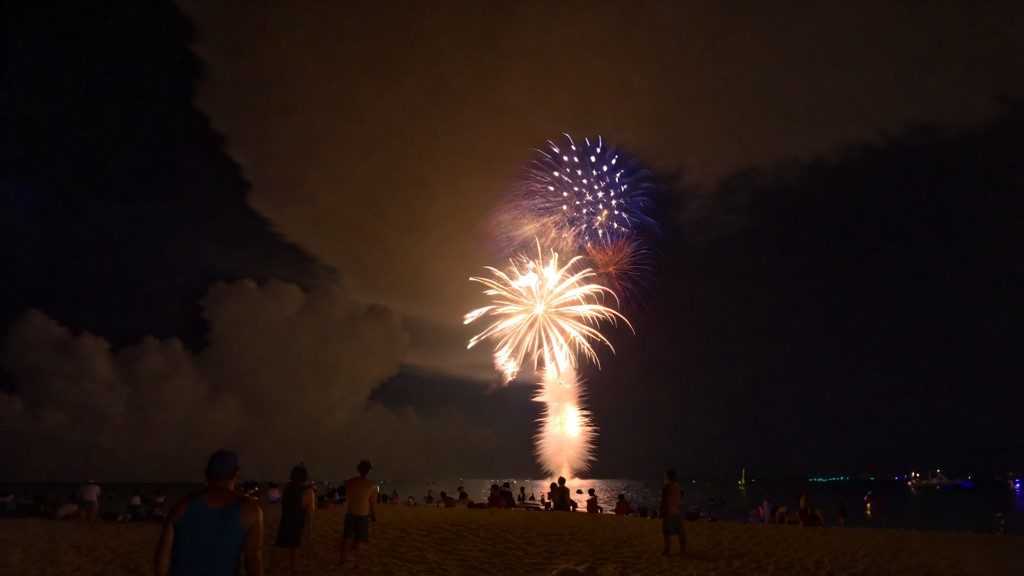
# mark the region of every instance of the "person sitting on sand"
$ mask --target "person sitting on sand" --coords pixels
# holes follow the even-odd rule
[[[459,506],[465,506],[469,502],[469,496],[462,485],[457,488],[458,498],[458,502]]]
[[[529,502],[535,502],[536,500],[535,493],[533,492],[532,491],[528,499]],[[542,497],[543,499],[543,494]]]
[[[409,506],[417,506],[418,504],[415,498],[415,497],[410,495],[407,500],[406,505]]]
[[[357,463],[357,471],[359,475],[345,481],[345,488],[348,500],[340,549],[339,563],[343,564],[346,559],[346,540],[352,539],[352,547],[355,557],[355,566],[359,567],[360,550],[362,545],[369,541],[369,534],[370,522],[376,520],[374,504],[378,490],[378,486],[368,479],[368,475],[372,468],[370,462],[364,460]]]
[[[301,463],[291,469],[290,480],[285,486],[281,496],[281,516],[275,544],[275,548],[288,549],[290,572],[294,575],[299,573],[301,558],[299,550],[301,546],[303,533],[308,528],[308,540],[312,540],[312,523],[316,505],[316,499],[314,489],[308,485],[308,469]],[[281,556],[275,555],[275,560]]]
[[[496,484],[492,484],[490,488],[490,492],[488,496],[487,507],[501,509],[506,508],[506,500],[501,494],[499,486]]]
[[[389,501],[390,504],[396,505],[400,504],[400,498],[399,494],[397,490],[393,490],[390,496]]]
[[[595,492],[595,489],[591,488],[588,491],[588,497],[586,501],[586,507],[587,513],[603,513],[603,508],[598,505],[598,499]]]
[[[206,486],[203,490],[184,497],[170,510],[159,537],[155,562],[155,573],[161,576],[172,574],[197,574],[230,576],[238,573],[243,555],[246,573],[252,576],[262,576],[263,513],[259,505],[253,500],[234,491],[240,470],[236,452],[221,450],[210,456],[205,470]]]
[[[557,511],[570,511],[573,507],[569,488],[565,485],[567,480],[563,477],[559,477],[557,486],[552,492],[551,500],[552,500],[553,509]]]
[[[501,496],[505,501],[505,508],[511,509],[516,507],[515,498],[511,490],[509,482],[504,482],[500,491]]]
[[[79,487],[77,495],[79,506],[79,521],[91,523],[96,521],[99,517],[99,502],[102,491],[100,486],[91,479]]]
[[[676,536],[680,546],[680,554],[686,554],[685,530],[682,523],[681,507],[682,503],[682,494],[676,480],[676,472],[668,469],[665,474],[664,483],[659,506],[659,515],[662,519],[663,549],[661,553],[664,557],[670,555],[672,536]]]
[[[440,497],[439,506],[446,508],[452,508],[456,507],[457,503],[454,497],[448,496],[446,492],[442,491]]]
[[[629,515],[634,513],[629,502],[626,499],[624,494],[621,493],[617,495],[616,505],[613,511],[616,515]]]

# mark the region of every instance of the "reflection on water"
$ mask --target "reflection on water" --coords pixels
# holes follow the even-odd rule
[[[709,517],[719,520],[746,522],[768,491],[774,505],[797,509],[800,496],[806,493],[811,505],[820,508],[827,524],[836,525],[840,502],[846,503],[848,526],[879,527],[909,529],[993,532],[999,530],[1000,513],[1011,533],[1024,533],[1024,490],[1012,488],[1007,482],[978,482],[974,488],[941,490],[911,490],[904,482],[889,480],[846,480],[831,482],[783,481],[761,481],[740,489],[734,479],[716,480],[683,480],[680,484],[685,493],[684,506],[695,509],[699,506]],[[397,490],[403,503],[410,494],[422,504],[429,489],[436,498],[442,490],[454,495],[458,486],[464,486],[472,500],[485,502],[491,483],[511,482],[513,493],[518,494],[520,485],[539,502],[542,495],[546,496],[551,479],[459,479],[455,478],[413,482],[397,480],[381,484],[387,494]],[[574,497],[582,506],[589,488],[595,488],[601,506],[608,510],[613,509],[617,494],[623,493],[635,509],[645,506],[656,511],[662,485],[660,480],[610,479],[578,479],[567,482]],[[104,484],[103,506],[109,510],[120,510],[126,507],[131,492],[138,487],[146,496],[159,489],[165,490],[171,502],[200,486],[179,484]],[[53,500],[64,501],[77,487],[71,484],[45,484],[41,485],[7,484],[7,488],[16,495],[41,490]]]

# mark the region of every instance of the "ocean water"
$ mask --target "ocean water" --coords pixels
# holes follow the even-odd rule
[[[979,482],[972,488],[936,490],[911,490],[904,482],[892,480],[850,480],[819,482],[781,480],[757,482],[742,490],[731,480],[684,479],[679,483],[684,492],[683,506],[694,510],[699,507],[714,520],[747,522],[750,510],[759,505],[766,491],[770,493],[773,504],[793,506],[800,493],[807,493],[813,506],[821,508],[827,524],[835,526],[838,503],[845,500],[848,513],[847,525],[853,527],[881,527],[903,529],[984,532],[996,532],[998,528],[997,512],[1005,517],[1008,528],[1015,533],[1024,533],[1024,493],[1012,490],[1005,482]],[[398,492],[402,503],[411,495],[422,505],[429,489],[437,498],[442,490],[455,497],[457,486],[463,486],[474,501],[485,501],[491,484],[509,482],[514,493],[518,494],[520,486],[525,487],[527,496],[535,494],[537,501],[548,491],[549,479],[479,479],[444,479],[416,481],[378,481],[384,493]],[[621,479],[574,479],[567,483],[577,502],[583,506],[588,488],[595,488],[601,506],[610,512],[619,493],[623,493],[635,509],[644,506],[656,511],[662,485],[660,481]],[[169,504],[188,493],[201,488],[198,484],[101,484],[104,490],[102,506],[105,510],[119,512],[124,510],[133,491],[138,488],[144,496],[159,490],[167,491]],[[52,501],[65,502],[76,489],[74,484],[35,484],[9,483],[2,487],[16,495],[43,493]],[[863,498],[869,491],[881,498],[883,511],[868,515]]]

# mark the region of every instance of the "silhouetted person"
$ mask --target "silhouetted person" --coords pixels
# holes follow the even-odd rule
[[[206,486],[203,490],[184,497],[172,508],[164,523],[157,547],[155,570],[157,574],[228,576],[237,575],[244,552],[246,575],[261,576],[263,572],[262,563],[263,515],[261,509],[255,501],[234,491],[239,472],[238,457],[235,452],[222,450],[210,456],[205,470]]]
[[[304,465],[300,464],[291,470],[289,483],[285,485],[281,497],[281,516],[277,535],[275,543],[275,547],[288,550],[290,570],[293,575],[298,573],[301,560],[299,551],[301,546],[303,534],[308,528],[309,539],[311,539],[313,517],[316,507],[316,498],[314,490],[308,484],[308,471]]]
[[[493,508],[502,509],[507,507],[507,503],[498,485],[496,484],[491,484],[490,491],[487,501],[487,508]]]
[[[375,520],[375,511],[374,504],[378,490],[376,485],[368,479],[368,475],[373,466],[367,461],[363,460],[358,463],[357,468],[358,476],[346,480],[345,487],[347,498],[347,507],[340,549],[340,563],[344,563],[347,554],[346,547],[346,540],[352,539],[352,549],[355,555],[355,566],[359,566],[360,551],[363,544],[369,542],[369,530],[371,520]]]
[[[504,482],[501,489],[500,493],[502,497],[505,501],[505,507],[510,509],[516,507],[515,498],[511,490],[509,482]]]
[[[603,513],[603,508],[599,506],[597,497],[594,489],[590,488],[588,491],[588,497],[586,501],[586,509],[588,513]]]
[[[676,474],[674,470],[667,470],[665,474],[664,483],[659,506],[659,515],[662,519],[663,549],[661,553],[664,557],[670,555],[672,537],[676,536],[680,546],[680,554],[686,553],[685,532],[682,522],[681,506],[682,502],[682,495],[676,480]]]
[[[91,479],[79,487],[77,494],[79,505],[79,521],[91,523],[96,521],[99,517],[99,512],[100,498],[102,491],[100,487],[95,481]]]
[[[563,477],[559,477],[557,486],[552,492],[551,501],[552,499],[552,508],[557,511],[570,511],[572,506],[571,501],[570,491],[566,485],[566,479]]]
[[[624,494],[620,493],[617,497],[616,505],[614,509],[614,513],[618,515],[626,515],[633,514],[634,512],[631,507],[629,502],[626,499]]]

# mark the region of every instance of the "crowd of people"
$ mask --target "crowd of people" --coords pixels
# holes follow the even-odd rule
[[[239,461],[236,452],[220,450],[209,457],[205,471],[206,481],[204,489],[184,497],[165,512],[166,493],[161,489],[148,496],[134,489],[124,512],[106,518],[126,522],[153,520],[163,522],[154,565],[158,574],[235,574],[243,562],[248,574],[262,574],[263,511],[258,500],[269,506],[280,506],[281,512],[270,564],[287,563],[292,574],[301,571],[301,548],[312,540],[315,511],[343,503],[346,507],[339,549],[339,563],[344,564],[351,558],[357,566],[364,546],[369,540],[371,523],[376,521],[376,507],[381,504],[399,505],[403,502],[396,488],[388,493],[368,477],[373,466],[367,461],[358,462],[355,475],[338,486],[311,483],[308,468],[302,462],[292,468],[287,484],[269,483],[264,495],[256,487],[239,484]],[[560,477],[539,497],[522,485],[514,492],[510,482],[492,484],[484,500],[475,503],[464,486],[458,486],[452,496],[445,490],[435,497],[433,488],[426,489],[423,505],[447,508],[519,509],[571,513],[581,508],[589,514],[606,513],[594,488],[575,490],[575,498],[564,477]],[[646,505],[635,509],[623,493],[618,493],[609,512],[618,515],[660,518],[663,541],[662,555],[670,555],[675,541],[681,554],[686,552],[685,520],[702,519],[683,510],[684,492],[673,469],[665,472],[658,508],[649,514]],[[24,497],[17,499],[11,493],[0,493],[0,504],[43,507],[56,519],[74,518],[85,524],[101,519],[102,486],[91,480],[82,484],[64,503],[47,508],[45,499]],[[751,520],[762,523],[797,524],[810,527],[826,525],[820,508],[813,506],[807,494],[800,494],[793,506],[774,506],[767,491],[760,506],[751,510]],[[840,524],[845,524],[845,503],[841,503],[837,516]],[[420,505],[412,494],[403,503],[410,506]],[[711,499],[709,507],[724,506],[724,501]]]
[[[0,516],[31,517],[52,518],[58,520],[76,520],[80,523],[92,523],[102,520],[125,522],[153,521],[162,522],[166,515],[165,508],[166,492],[161,489],[146,495],[139,489],[133,490],[126,507],[120,510],[103,510],[102,503],[103,490],[98,483],[91,479],[80,485],[63,500],[53,500],[45,491],[39,490],[34,493],[27,491],[17,497],[12,493],[0,493]]]

